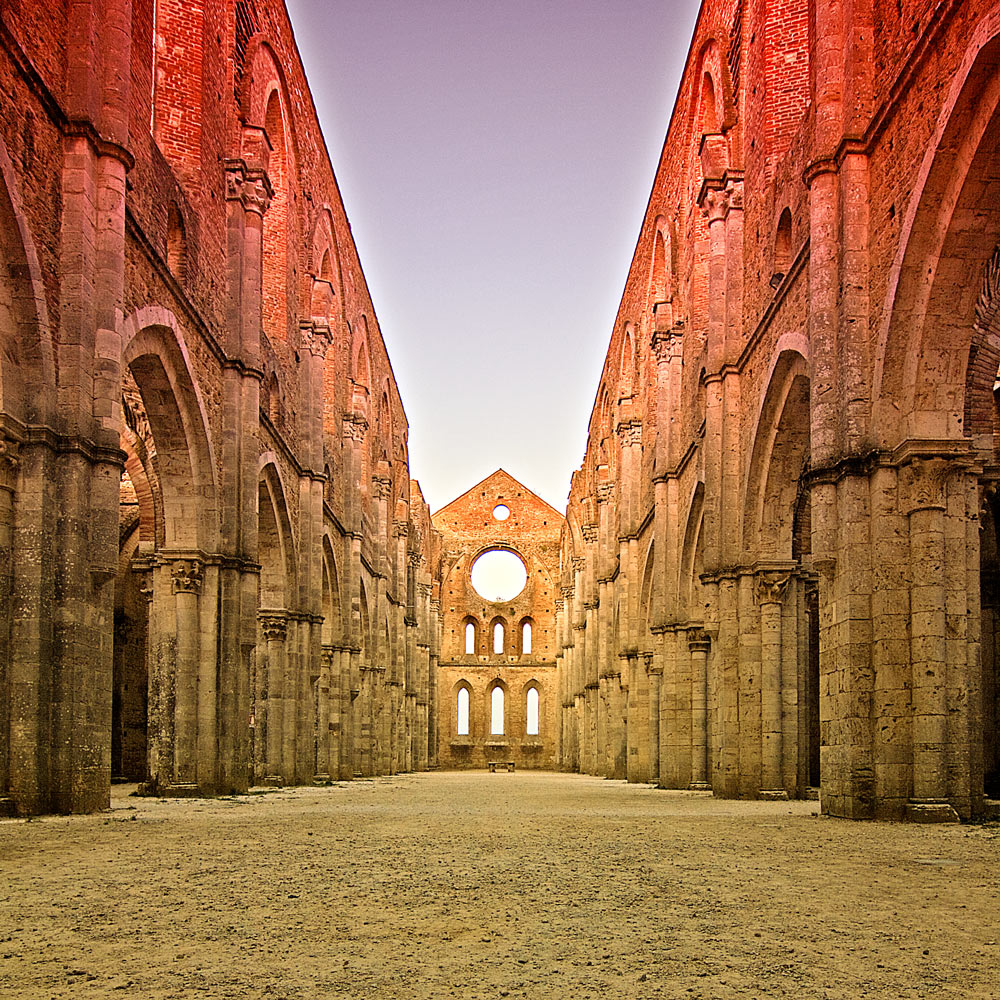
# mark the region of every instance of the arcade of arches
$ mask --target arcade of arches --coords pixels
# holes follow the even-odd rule
[[[432,517],[408,466],[406,419],[283,6],[276,0],[97,0],[46,10],[23,0],[0,9],[0,600],[0,811],[25,814],[105,808],[112,779],[133,779],[153,794],[201,794],[503,760],[741,797],[820,797],[823,811],[840,816],[953,820],[985,815],[1000,790],[1000,412],[1000,6],[986,0],[704,0],[598,389],[582,465],[572,478],[565,518],[501,470]],[[480,555],[508,552],[526,577],[514,596],[484,594],[470,573]]]

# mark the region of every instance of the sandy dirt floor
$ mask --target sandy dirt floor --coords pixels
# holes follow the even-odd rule
[[[738,803],[585,777],[553,774],[431,773],[212,800],[132,799],[116,788],[111,814],[0,821],[0,998],[18,998],[438,998],[700,998],[759,997],[832,998],[1000,997],[1000,825],[927,827],[833,820],[816,816],[816,803]]]

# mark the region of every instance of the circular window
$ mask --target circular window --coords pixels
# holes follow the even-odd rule
[[[483,598],[491,602],[504,602],[514,599],[524,588],[527,581],[527,570],[521,558],[511,551],[504,549],[490,549],[480,555],[474,562],[471,569],[471,580],[474,590]]]
[[[506,505],[501,503],[495,506],[492,512],[494,518],[499,521],[505,521],[510,515],[510,510]]]

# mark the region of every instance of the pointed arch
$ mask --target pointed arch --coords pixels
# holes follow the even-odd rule
[[[260,584],[260,608],[268,610],[287,610],[293,607],[297,586],[297,562],[293,537],[286,499],[286,493],[274,452],[267,452],[261,457],[258,493],[258,556],[261,567]]]
[[[875,364],[872,423],[878,444],[889,449],[908,438],[961,439],[965,434],[965,399],[977,304],[975,295],[955,295],[956,280],[981,281],[1000,239],[1000,206],[979,191],[996,173],[1000,157],[1000,11],[995,10],[977,25],[942,106],[935,131],[919,169],[902,225],[898,253],[890,272]]]
[[[162,494],[165,512],[162,543],[168,547],[197,548],[210,552],[218,550],[217,476],[207,414],[180,327],[172,313],[160,307],[149,306],[132,313],[122,324],[123,364],[129,370],[141,395],[155,448],[154,466]]]
[[[787,336],[779,342],[764,397],[759,409],[747,473],[743,525],[743,544],[747,550],[763,557],[791,558],[795,509],[799,493],[799,483],[810,457],[810,417],[809,404],[810,386],[805,345]]]

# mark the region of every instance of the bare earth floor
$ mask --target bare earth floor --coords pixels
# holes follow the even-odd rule
[[[402,998],[882,997],[1000,997],[1000,826],[924,827],[821,819],[814,803],[740,803],[575,775],[477,773],[418,774],[215,800],[137,800],[116,789],[111,814],[0,822],[0,997],[7,998]]]

